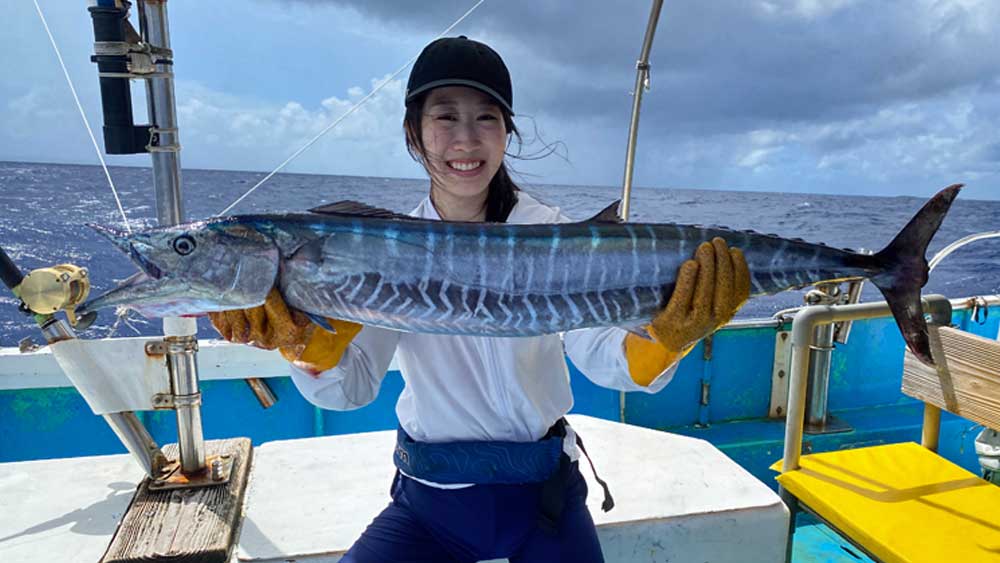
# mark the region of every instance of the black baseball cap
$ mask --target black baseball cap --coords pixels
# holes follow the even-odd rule
[[[436,39],[424,48],[415,63],[409,77],[405,100],[409,101],[418,95],[436,87],[449,86],[465,86],[477,89],[492,97],[513,115],[512,86],[508,69],[499,55],[486,44],[469,39],[465,36]]]

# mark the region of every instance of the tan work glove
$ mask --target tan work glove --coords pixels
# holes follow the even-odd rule
[[[277,348],[286,359],[315,374],[337,365],[350,342],[361,329],[361,325],[347,321],[327,320],[337,332],[332,333],[316,325],[305,315],[298,311],[288,308],[279,291],[273,287],[262,306],[247,309],[208,313],[212,323],[224,339],[232,342],[243,343],[270,350]]]
[[[680,267],[675,288],[665,309],[656,315],[647,329],[652,341],[630,333],[625,338],[625,352],[631,378],[640,385],[647,386],[663,371],[686,355],[699,341],[727,323],[749,296],[750,278],[748,266],[741,250],[728,247],[723,239],[716,237],[711,243],[705,242],[698,247],[693,260],[688,260]]]

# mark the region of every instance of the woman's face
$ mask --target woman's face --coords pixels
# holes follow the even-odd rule
[[[490,181],[502,164],[507,142],[507,134],[501,110],[489,96],[473,88],[455,86],[436,88],[429,93],[424,103],[421,121],[421,133],[425,151],[425,163],[432,182],[432,195],[439,199],[464,200],[475,198],[485,199]]]

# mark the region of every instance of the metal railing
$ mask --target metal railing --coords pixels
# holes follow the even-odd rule
[[[796,315],[792,324],[791,337],[792,355],[789,382],[789,391],[782,472],[798,469],[801,454],[805,420],[807,379],[815,329],[819,327],[842,321],[864,320],[887,316],[891,313],[886,302],[836,306],[820,305],[805,308]],[[951,307],[948,299],[938,294],[923,298],[924,311],[929,314],[938,322],[950,322]],[[947,311],[948,319],[942,320],[943,311]]]

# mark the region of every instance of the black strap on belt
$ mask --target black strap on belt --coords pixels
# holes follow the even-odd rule
[[[567,455],[563,453],[560,459],[559,469],[542,484],[538,525],[544,531],[553,535],[557,531],[565,500],[565,491],[570,475],[572,463]],[[580,438],[576,433],[576,443],[587,459],[596,480],[603,487],[604,497],[601,509],[606,512],[611,510],[614,506],[614,501],[607,483],[597,475],[596,469]],[[546,434],[545,438],[554,436],[565,437],[567,422],[564,418],[560,418]]]
[[[601,507],[604,512],[607,512],[614,508],[615,504],[609,488],[607,484],[597,473],[592,460],[586,450],[581,437],[577,433],[576,438],[577,444],[588,461],[594,475],[595,479],[602,487],[604,494],[604,498]]]

